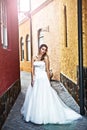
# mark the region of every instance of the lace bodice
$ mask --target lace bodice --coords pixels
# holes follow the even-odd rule
[[[34,65],[35,69],[35,71],[45,71],[45,62],[43,61],[35,61],[33,65]]]

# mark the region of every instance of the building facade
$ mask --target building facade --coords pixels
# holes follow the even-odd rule
[[[20,70],[23,71],[31,72],[31,49],[30,34],[30,19],[29,18],[25,18],[24,20],[19,23],[19,47],[20,51],[19,49],[20,55]]]
[[[79,85],[78,87],[79,80],[78,82],[79,76],[78,68],[79,64],[78,47],[78,4],[76,0],[36,0],[31,0],[31,13],[30,11],[28,15],[27,14],[28,18],[31,14],[32,26],[32,44],[32,56],[38,55],[37,54],[39,45],[43,43],[46,43],[48,46],[48,54],[50,58],[50,69],[52,70],[53,74],[53,79],[56,80],[60,80],[65,86],[79,104]],[[87,9],[86,4],[87,6],[87,0],[83,0],[85,1],[82,1],[82,17],[83,39],[83,56],[84,80],[85,100],[85,107],[87,108],[87,62],[87,43],[86,45],[87,39]]]
[[[3,124],[9,112],[17,97],[20,91],[20,74],[19,57],[19,42],[18,25],[18,18],[17,5],[17,1],[15,0],[0,0],[0,129]]]

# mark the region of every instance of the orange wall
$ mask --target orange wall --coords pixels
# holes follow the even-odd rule
[[[52,69],[53,73],[53,78],[56,79],[60,80],[60,73],[61,73],[67,77],[69,79],[76,83],[77,81],[77,75],[78,57],[78,18],[77,5],[77,1],[75,0],[60,0],[62,1],[54,0],[37,0],[38,1],[37,3],[32,9],[31,16],[32,14],[32,34],[33,52],[33,56],[36,55],[37,55],[38,49],[38,30],[41,28],[49,27],[49,30],[44,32],[44,44],[45,42],[48,46],[48,52],[50,59],[50,69]],[[84,66],[87,66],[87,34],[86,36],[87,28],[87,20],[86,13],[87,15],[87,10],[86,3],[87,5],[87,0],[84,0],[83,3],[83,33],[83,60]],[[64,6],[66,6],[67,24],[67,48],[66,46],[65,37],[66,39],[65,27],[64,8]],[[24,24],[26,25],[21,25],[21,29],[23,27],[26,27],[27,23]],[[36,0],[33,0],[31,3],[37,2],[36,1]],[[25,32],[27,31],[22,31],[24,34],[25,36]]]
[[[27,20],[26,20],[22,23],[19,24],[19,42],[20,44],[20,38],[23,37],[24,41],[24,61],[22,61],[20,60],[20,70],[24,71],[31,72],[31,61],[27,61],[26,58],[27,60],[26,55],[26,35],[29,34],[30,36],[30,22],[28,18]],[[21,50],[19,50],[20,54],[20,58],[21,60]],[[19,46],[20,46],[21,45],[19,45]]]
[[[37,9],[32,12],[32,18],[33,42],[33,55],[36,55],[38,50],[38,42],[37,35],[38,29],[43,28],[49,26],[49,32],[44,32],[44,37],[45,35],[44,41],[48,46],[49,48],[48,53],[50,57],[50,68],[52,69],[54,76],[53,78],[59,80],[60,78],[60,72],[65,75],[65,76],[71,80],[76,83],[77,81],[77,74],[78,56],[78,22],[77,1],[75,0],[60,0],[62,1],[54,0],[44,0],[45,4],[41,4],[41,7],[39,4],[39,8],[35,8]],[[65,28],[64,9],[64,5],[66,6],[67,22],[67,41],[68,47],[65,46]],[[87,36],[85,32],[84,45],[84,65],[87,66],[87,61],[86,54],[87,56],[86,45]],[[83,17],[84,21],[83,20],[85,29],[87,25],[85,20]],[[85,0],[83,4],[83,9],[85,4],[86,5],[87,0]],[[85,8],[84,15],[86,15],[86,6]],[[32,0],[34,1],[36,0]],[[48,5],[47,3],[48,1]]]

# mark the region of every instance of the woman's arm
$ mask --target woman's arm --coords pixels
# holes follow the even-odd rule
[[[49,81],[50,80],[50,76],[49,71],[50,66],[49,57],[47,56],[45,56],[44,59],[46,66],[46,70]]]

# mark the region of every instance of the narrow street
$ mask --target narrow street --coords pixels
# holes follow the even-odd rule
[[[20,113],[20,110],[24,101],[24,99],[26,91],[31,79],[31,75],[30,73],[21,71],[20,75],[21,79],[21,91],[17,99],[8,116],[6,121],[5,122],[2,128],[2,130],[87,130],[87,117],[85,116],[81,119],[72,123],[73,124],[61,125],[57,125],[59,124],[55,125],[54,124],[40,125],[34,124],[30,122],[28,123],[24,122]],[[59,95],[66,104],[73,109],[79,113],[79,107],[77,103],[75,101],[67,91],[62,84],[57,81],[52,81],[51,83],[53,88],[57,91]]]

